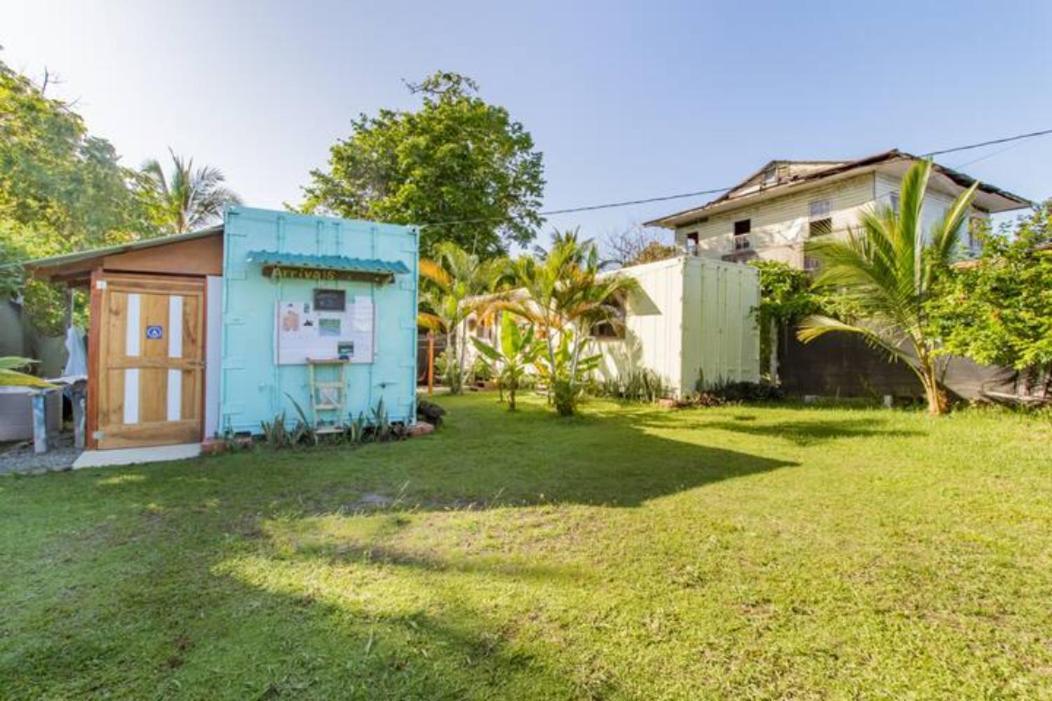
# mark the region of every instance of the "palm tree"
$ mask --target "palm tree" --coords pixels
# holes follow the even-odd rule
[[[570,404],[559,409],[564,413],[572,413],[574,401],[579,393],[583,370],[592,363],[582,356],[590,341],[595,325],[602,323],[621,323],[617,301],[639,285],[634,279],[616,274],[603,274],[597,246],[590,240],[581,240],[575,231],[554,234],[552,247],[547,251],[539,251],[536,257],[523,256],[516,261],[513,270],[515,281],[524,292],[523,299],[509,303],[507,308],[535,324],[543,333],[546,345],[549,380],[555,385],[550,391],[563,392]]]
[[[146,162],[141,169],[146,181],[146,187],[153,199],[153,207],[158,225],[167,233],[179,234],[198,229],[221,217],[224,206],[241,202],[240,198],[224,185],[225,177],[219,169],[208,166],[194,168],[193,159],[185,159],[177,155],[169,148],[172,165],[171,171],[167,175],[159,161],[152,159]]]
[[[924,235],[921,213],[932,165],[930,161],[921,161],[912,166],[903,179],[899,199],[899,211],[883,206],[862,215],[859,229],[850,231],[846,240],[818,239],[808,242],[806,249],[822,266],[815,286],[837,288],[859,308],[859,324],[819,315],[809,316],[800,323],[798,339],[809,342],[829,332],[846,332],[860,335],[869,343],[908,365],[920,380],[925,392],[930,414],[937,415],[945,411],[947,401],[941,382],[947,361],[936,353],[938,341],[928,332],[925,305],[937,277],[952,261],[958,250],[958,240],[978,183],[974,184],[954,200],[945,215]]]
[[[420,291],[421,310],[417,316],[420,325],[445,335],[449,362],[447,366],[447,382],[452,393],[460,393],[464,376],[465,348],[467,337],[467,319],[473,314],[487,315],[495,300],[488,295],[495,290],[507,268],[507,262],[503,259],[482,260],[479,256],[468,252],[452,242],[447,241],[436,245],[434,259],[420,260],[420,274],[427,282]]]

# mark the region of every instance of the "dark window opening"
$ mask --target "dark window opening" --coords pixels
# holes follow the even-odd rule
[[[813,238],[815,237],[827,235],[832,233],[832,218],[824,218],[822,219],[813,220],[809,222],[809,237]]]
[[[685,239],[686,247],[689,252],[697,252],[699,245],[699,233],[695,231],[687,234]]]
[[[625,327],[626,307],[624,297],[618,296],[608,300],[608,305],[613,308],[611,316],[608,320],[598,323],[593,327],[592,336],[597,339],[625,339]]]
[[[749,236],[751,229],[751,219],[747,219],[734,222],[734,251],[748,250],[751,246]]]

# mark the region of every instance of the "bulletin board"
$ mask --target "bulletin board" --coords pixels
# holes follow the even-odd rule
[[[314,309],[311,302],[282,301],[276,304],[275,353],[278,365],[305,365],[308,359],[330,359],[343,358],[352,363],[372,363],[374,354],[374,312],[372,299],[359,296],[348,302],[344,311],[321,311]]]

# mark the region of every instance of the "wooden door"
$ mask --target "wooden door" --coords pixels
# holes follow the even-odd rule
[[[103,274],[95,278],[95,291],[100,297],[97,309],[101,316],[92,327],[98,331],[97,394],[94,438],[99,449],[137,447],[196,442],[202,440],[204,372],[204,304],[205,288],[204,279]]]

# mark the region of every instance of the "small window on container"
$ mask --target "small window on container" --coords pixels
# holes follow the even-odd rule
[[[612,311],[611,318],[594,326],[592,334],[595,339],[625,339],[625,328],[626,306],[624,298],[619,295],[610,299],[606,302],[610,307]]]

